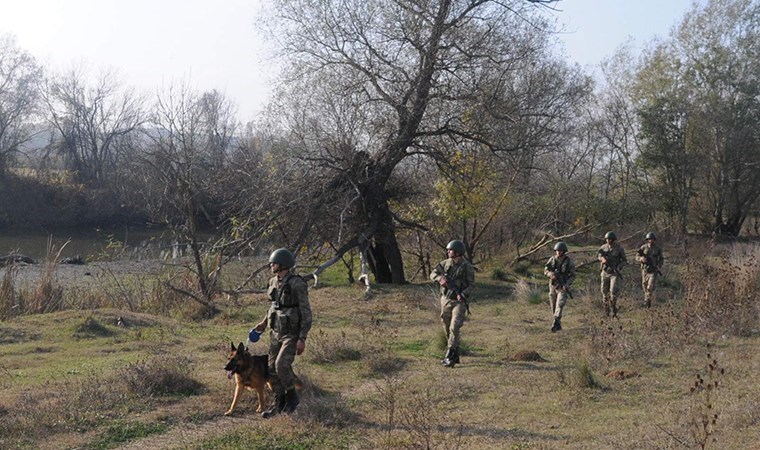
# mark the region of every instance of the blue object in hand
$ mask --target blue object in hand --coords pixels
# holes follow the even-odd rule
[[[258,342],[261,335],[261,332],[259,332],[254,328],[250,330],[248,338],[253,343]]]

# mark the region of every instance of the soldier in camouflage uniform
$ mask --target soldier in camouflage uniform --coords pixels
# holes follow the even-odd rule
[[[648,232],[645,238],[647,242],[640,247],[637,252],[637,259],[641,264],[642,286],[644,296],[645,306],[649,309],[655,299],[656,277],[662,273],[661,270],[664,260],[662,249],[656,242],[656,235],[652,232]]]
[[[304,279],[291,270],[295,265],[295,257],[288,249],[281,248],[274,251],[269,258],[270,271],[276,275],[269,280],[268,294],[271,305],[265,317],[255,328],[258,332],[264,332],[268,323],[271,328],[269,354],[269,371],[271,379],[271,385],[275,398],[274,404],[269,410],[262,412],[262,417],[268,418],[283,412],[288,414],[293,412],[300,401],[295,387],[296,377],[292,369],[295,356],[303,353],[307,336],[312,324],[312,313],[308,297],[307,285]]]
[[[597,256],[601,266],[601,290],[603,297],[603,305],[607,316],[617,317],[618,307],[617,302],[622,280],[620,272],[621,267],[628,262],[624,250],[620,244],[616,242],[617,238],[614,232],[609,231],[605,235],[606,242],[599,250]]]
[[[549,258],[545,266],[544,274],[550,279],[549,288],[549,292],[550,304],[553,316],[553,324],[551,328],[551,332],[561,331],[561,321],[563,309],[570,294],[570,287],[575,278],[575,266],[573,262],[567,254],[568,248],[565,242],[559,241],[554,246],[555,255]]]
[[[447,338],[447,351],[442,363],[447,367],[452,367],[460,362],[459,356],[460,329],[463,324],[468,307],[466,302],[474,285],[475,272],[472,264],[463,257],[465,250],[464,242],[457,240],[452,240],[447,246],[448,259],[439,263],[431,273],[430,278],[440,284],[440,297],[441,311],[440,315]]]

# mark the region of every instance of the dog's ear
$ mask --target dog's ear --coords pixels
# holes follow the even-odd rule
[[[236,351],[236,348],[233,342],[231,342],[231,351]]]
[[[242,353],[246,350],[244,345],[241,341],[237,349],[237,352]]]

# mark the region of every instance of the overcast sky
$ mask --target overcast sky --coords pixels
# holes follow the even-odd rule
[[[272,75],[253,22],[260,2],[254,0],[0,0],[0,34],[13,34],[21,48],[31,53],[46,67],[56,69],[69,68],[74,64],[82,64],[93,69],[116,68],[127,84],[150,91],[177,81],[189,81],[191,86],[200,90],[218,89],[239,106],[239,118],[243,121],[251,120],[260,111],[268,93]],[[691,6],[692,0],[562,0],[557,5],[556,19],[568,30],[560,38],[565,42],[567,58],[591,69],[631,36],[637,44],[646,43],[657,35],[663,38]]]

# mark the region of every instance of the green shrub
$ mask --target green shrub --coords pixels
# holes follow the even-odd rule
[[[575,379],[579,387],[593,389],[601,389],[603,386],[597,379],[588,361],[584,360],[580,360],[576,365],[574,369]]]

